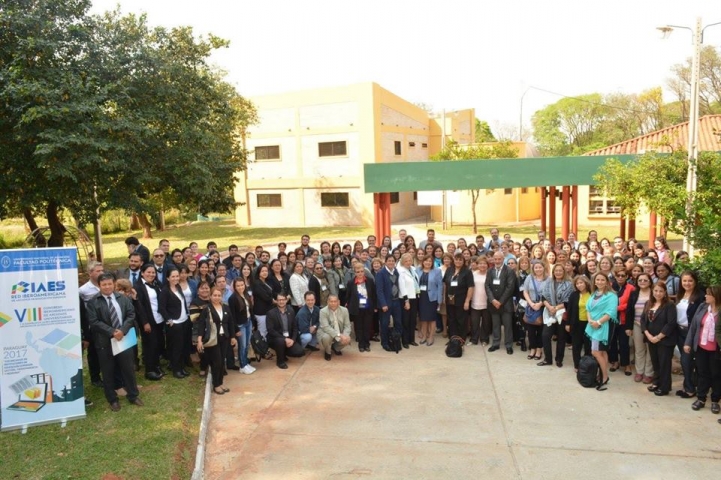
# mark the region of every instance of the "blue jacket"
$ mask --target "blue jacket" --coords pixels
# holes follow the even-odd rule
[[[443,294],[443,277],[440,268],[434,268],[429,271],[428,285],[428,289],[427,291],[430,302],[441,302]],[[419,282],[423,274],[423,269],[419,266],[416,271],[419,280]]]
[[[392,296],[392,284],[391,275],[385,266],[376,274],[375,283],[376,281],[377,304],[377,308],[381,309],[384,307],[390,307],[393,299]]]
[[[296,315],[298,326],[299,334],[310,333],[310,327],[313,326],[319,327],[320,324],[319,317],[320,310],[318,306],[314,306],[312,312],[308,309],[307,305],[303,305],[298,311]]]

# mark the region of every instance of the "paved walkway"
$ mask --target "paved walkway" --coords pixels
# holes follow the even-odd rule
[[[371,353],[359,353],[353,346],[327,363],[320,352],[289,361],[289,370],[277,369],[273,361],[263,361],[255,374],[248,376],[232,372],[225,382],[231,393],[214,397],[214,411],[210,426],[205,469],[207,479],[323,479],[327,478],[436,479],[496,478],[551,479],[575,478],[596,479],[705,479],[718,478],[721,461],[721,427],[708,408],[698,412],[691,411],[691,401],[672,396],[658,398],[620,372],[612,373],[608,392],[585,389],[577,384],[568,351],[564,368],[538,367],[520,351],[509,357],[503,349],[491,354],[479,346],[470,346],[461,360],[444,357],[444,340],[438,335],[434,347],[413,347],[397,355],[383,351],[376,342]],[[679,377],[674,377],[674,387],[680,384]]]

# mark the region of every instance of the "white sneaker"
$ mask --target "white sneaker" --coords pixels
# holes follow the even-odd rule
[[[256,368],[255,368],[249,364],[245,366],[250,370],[251,374],[252,373],[256,371]]]
[[[244,374],[249,375],[255,372],[255,369],[249,365],[244,366],[246,367],[241,368],[240,372],[241,371]]]

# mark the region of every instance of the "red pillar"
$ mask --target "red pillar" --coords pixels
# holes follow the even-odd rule
[[[565,242],[568,240],[569,230],[570,193],[570,186],[562,186],[562,232],[561,234]]]
[[[547,227],[546,222],[547,224],[546,197],[546,187],[540,187],[541,201],[541,220],[540,218],[541,224],[540,229],[545,232]]]
[[[626,239],[626,220],[624,216],[623,215],[623,211],[621,211],[620,214],[620,232],[619,236],[623,238],[624,239]]]
[[[636,232],[636,222],[635,218],[631,218],[633,219],[629,219],[628,226],[628,238],[635,238]]]
[[[391,214],[390,193],[381,193],[380,196],[380,202],[382,218],[380,229],[380,237],[376,237],[381,239],[385,236],[390,236],[391,232]]]
[[[571,222],[571,231],[578,237],[578,185],[573,185],[571,193],[572,198],[571,217],[572,217]]]
[[[383,222],[383,217],[380,208],[380,193],[373,193],[374,207],[374,235],[378,238],[383,238],[381,232],[382,230],[381,225],[382,220]]]
[[[552,185],[549,189],[549,214],[548,212],[549,233],[548,231],[550,241],[554,244],[556,237],[556,187]]]
[[[656,238],[657,222],[657,216],[656,212],[650,212],[649,235],[649,247],[647,248],[652,248]]]

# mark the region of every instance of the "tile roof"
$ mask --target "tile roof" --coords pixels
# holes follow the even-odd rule
[[[606,155],[629,154],[640,154],[653,151],[664,153],[670,153],[671,151],[686,150],[688,141],[688,128],[689,122],[685,122],[665,128],[623,142],[583,154],[586,155]],[[707,115],[700,118],[699,123],[699,151],[721,151],[721,115]]]

